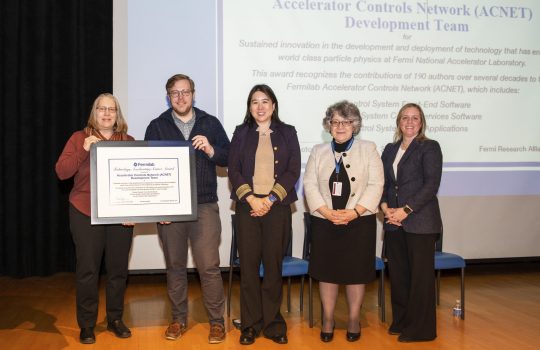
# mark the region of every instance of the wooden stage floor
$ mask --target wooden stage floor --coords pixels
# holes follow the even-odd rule
[[[92,345],[81,345],[78,340],[79,331],[75,317],[74,275],[70,273],[61,273],[49,277],[17,279],[0,276],[0,350],[84,349],[139,349],[143,350],[164,349],[218,350],[223,349],[296,349],[300,350],[339,349],[520,349],[540,349],[540,263],[515,263],[511,264],[469,265],[466,271],[466,317],[465,321],[452,318],[452,307],[459,294],[459,277],[457,273],[443,272],[441,283],[441,303],[437,310],[438,338],[433,342],[404,344],[397,342],[397,337],[386,334],[388,324],[380,322],[377,301],[377,282],[369,284],[361,316],[362,336],[359,342],[349,343],[345,340],[346,310],[344,291],[340,291],[336,315],[336,333],[333,343],[323,343],[319,340],[320,314],[318,292],[315,287],[315,327],[309,329],[307,307],[307,288],[305,293],[303,314],[299,309],[299,279],[294,279],[292,294],[292,311],[287,313],[284,287],[284,300],[282,311],[288,323],[289,345],[279,345],[260,337],[252,346],[243,346],[238,343],[239,331],[233,328],[230,320],[239,316],[239,289],[238,276],[233,283],[231,319],[226,318],[227,338],[224,343],[212,345],[207,343],[208,325],[196,274],[190,274],[189,305],[190,309],[189,330],[182,338],[176,341],[166,340],[163,335],[168,323],[170,310],[166,292],[165,275],[144,275],[130,276],[126,297],[125,322],[131,328],[133,335],[130,339],[118,339],[106,330],[103,286],[102,282],[100,309],[96,330],[97,342]],[[389,288],[386,292],[387,312],[387,322],[391,319]],[[227,276],[224,272],[225,289]]]

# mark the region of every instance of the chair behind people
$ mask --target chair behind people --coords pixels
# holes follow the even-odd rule
[[[291,280],[293,276],[301,276],[300,297],[300,311],[303,311],[303,290],[305,277],[308,273],[308,260],[304,258],[308,254],[306,251],[306,243],[309,248],[309,242],[304,237],[304,249],[303,258],[292,257],[292,227],[285,258],[283,259],[282,272],[282,276],[288,278],[287,293],[287,311],[290,312],[291,308],[291,298],[290,294],[291,286]],[[232,289],[232,278],[234,269],[240,267],[240,259],[237,246],[236,237],[236,218],[234,213],[231,216],[232,233],[231,242],[228,291],[227,306],[227,316],[230,317],[230,308]],[[309,296],[311,299],[312,291],[312,284],[311,277],[309,277]],[[264,269],[261,263],[259,272],[260,278],[264,277]],[[309,312],[309,317],[312,321],[312,310],[310,307]]]
[[[461,319],[464,319],[465,315],[465,283],[464,279],[465,273],[465,268],[466,264],[464,259],[459,255],[442,251],[443,235],[442,228],[441,233],[439,238],[436,242],[435,247],[435,260],[436,282],[436,302],[438,306],[440,303],[440,278],[441,270],[446,269],[461,269],[461,299],[460,299],[462,311],[461,314]]]
[[[378,297],[378,304],[380,307],[380,317],[382,322],[385,322],[386,319],[385,314],[385,291],[384,287],[385,273],[385,264],[382,258],[375,256],[375,267],[376,271],[379,271]],[[309,212],[304,212],[304,217],[305,237],[309,237],[309,242],[311,242],[311,216]],[[310,293],[309,306],[310,310],[312,310],[313,300],[311,291]],[[314,320],[310,319],[310,328],[313,327],[313,321]],[[310,275],[310,286],[312,282]],[[307,257],[309,260],[309,255]],[[309,312],[312,313],[312,311]]]

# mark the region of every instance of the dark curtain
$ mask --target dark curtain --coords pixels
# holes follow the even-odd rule
[[[0,151],[2,158],[0,177],[0,274],[17,277],[41,276],[63,271],[73,271],[75,266],[74,248],[69,229],[68,212],[68,197],[71,186],[70,181],[58,181],[54,168],[57,159],[71,133],[85,126],[94,99],[100,92],[112,92],[112,0],[1,0],[0,5],[0,132],[1,136]]]

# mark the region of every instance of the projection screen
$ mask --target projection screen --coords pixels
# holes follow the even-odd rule
[[[444,156],[443,177],[439,194],[444,224],[444,249],[473,259],[540,257],[540,230],[534,222],[540,211],[540,42],[540,3],[533,1],[407,1],[398,2],[371,0],[345,1],[216,0],[192,1],[158,0],[151,2],[139,0],[116,0],[114,4],[114,90],[127,114],[130,134],[142,140],[147,124],[168,108],[164,85],[167,79],[175,73],[189,74],[196,82],[195,105],[220,119],[230,138],[235,126],[243,121],[248,93],[253,84],[266,83],[273,88],[279,100],[281,119],[296,127],[301,145],[303,167],[313,145],[331,140],[320,125],[326,108],[337,101],[348,100],[359,106],[363,119],[363,127],[359,137],[377,142],[380,152],[392,139],[397,111],[405,102],[415,102],[423,106],[427,119],[427,136],[440,142]],[[150,270],[165,268],[154,225],[137,225],[130,265],[131,270]],[[218,183],[219,206],[222,221],[221,266],[228,266],[232,207],[226,169],[220,169]],[[297,185],[300,196],[293,213],[293,254],[300,257],[303,237],[303,213],[305,209],[301,179]],[[381,250],[383,235],[379,225],[377,253]]]

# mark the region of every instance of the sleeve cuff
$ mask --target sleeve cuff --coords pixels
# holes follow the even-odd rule
[[[280,201],[283,201],[286,196],[287,196],[287,192],[284,187],[279,184],[280,183],[275,183],[271,191],[272,192],[278,197]]]
[[[249,184],[243,184],[245,185],[241,185],[236,191],[237,198],[241,200],[244,197],[252,192],[252,190]]]

